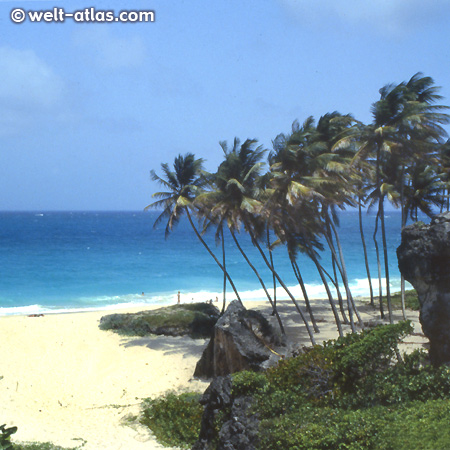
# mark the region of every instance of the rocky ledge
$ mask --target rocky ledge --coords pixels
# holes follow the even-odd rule
[[[430,359],[433,365],[450,364],[450,229],[450,212],[434,216],[429,226],[419,222],[403,229],[401,245],[397,249],[399,268],[405,279],[413,285],[418,294],[420,306],[420,320],[424,334],[430,339]]]

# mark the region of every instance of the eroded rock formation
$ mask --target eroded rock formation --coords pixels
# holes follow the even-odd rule
[[[252,398],[248,396],[240,396],[234,397],[232,394],[232,386],[231,377],[229,376],[215,378],[205,392],[200,402],[204,405],[204,412],[202,418],[201,428],[198,441],[193,445],[192,450],[209,450],[212,448],[219,450],[254,450],[258,440],[258,430],[259,422],[257,416],[251,412]],[[222,424],[221,429],[217,432],[215,422],[220,411],[222,414]],[[217,441],[217,445],[213,447],[213,441]]]
[[[223,376],[243,370],[252,370],[257,371],[277,361],[280,357],[278,353],[280,352],[281,340],[267,320],[261,313],[246,309],[237,301],[232,301],[223,315],[214,326],[213,335],[195,369],[194,376],[201,378],[212,378],[218,376]]]
[[[450,213],[444,213],[434,217],[430,225],[416,224],[406,227],[402,232],[402,241],[397,250],[399,268],[405,279],[413,285],[418,294],[420,305],[420,320],[424,334],[430,339],[430,357],[432,364],[436,366],[445,363],[450,364]]]

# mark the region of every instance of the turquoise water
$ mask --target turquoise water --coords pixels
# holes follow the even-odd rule
[[[222,296],[223,274],[197,239],[186,220],[182,221],[166,241],[164,237],[164,226],[152,229],[157,212],[2,212],[0,216],[0,315],[102,309],[146,303],[159,304],[173,303],[179,290],[184,301],[203,300]],[[353,295],[366,295],[368,291],[357,212],[341,213],[340,233]],[[232,243],[231,238],[226,236],[227,265],[232,278],[244,298],[264,299],[258,281]],[[400,216],[398,212],[388,212],[386,217],[392,288],[398,290],[399,276],[395,251],[400,242]],[[325,296],[315,266],[305,258],[300,257],[299,262],[310,296]],[[274,253],[276,268],[289,286],[295,286],[296,282],[284,249],[280,247]],[[261,258],[244,234],[240,239],[243,246],[269,286],[271,277]],[[371,237],[373,230],[373,215],[364,214],[364,219],[372,276],[376,277],[377,272],[374,245]],[[221,260],[221,248],[216,245],[211,234],[205,237]],[[328,256],[324,253],[323,262],[331,274]]]

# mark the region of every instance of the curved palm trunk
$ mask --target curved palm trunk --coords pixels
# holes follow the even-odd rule
[[[349,292],[346,286],[345,282],[344,281],[344,286],[346,290],[349,315],[350,321],[350,325],[353,333],[357,331],[356,330],[353,317],[353,312],[350,305],[349,294]],[[336,264],[341,272],[341,277],[342,276],[342,272],[339,265],[337,261],[337,255],[336,255],[334,247],[327,233],[325,233],[325,237],[329,247],[332,253],[332,257],[335,261]]]
[[[386,239],[386,235],[384,215],[384,196],[381,196],[380,199],[379,204],[381,220],[381,224],[382,238],[384,258],[385,265],[386,287],[387,304],[388,306],[389,321],[391,324],[393,323],[392,308],[390,292],[390,281],[388,261],[387,244]]]
[[[246,223],[245,224],[246,226],[251,238],[252,242],[256,247],[260,253],[264,261],[267,266],[272,272],[276,278],[278,282],[283,288],[286,292],[294,304],[306,328],[311,341],[312,345],[316,345],[315,339],[310,327],[295,298],[289,290],[276,271],[271,266],[267,258],[256,239],[253,233]]]
[[[230,228],[230,233],[237,247],[247,263],[254,272],[258,279],[270,303],[275,314],[282,334],[285,335],[285,330],[282,322],[277,310],[274,305],[273,301],[269,293],[266,288],[265,284],[261,278],[257,270],[251,262],[243,250],[238,241],[236,237],[234,232]]]
[[[314,316],[312,310],[308,295],[305,287],[303,279],[301,275],[299,267],[297,263],[290,253],[289,256],[294,273],[298,281],[302,291],[304,298],[306,306],[314,330],[317,334],[319,331],[318,327]]]
[[[363,230],[362,215],[361,198],[358,199],[359,213],[359,221],[360,233],[363,247],[365,264],[368,282],[369,283],[370,299],[370,305],[374,307],[374,297],[371,277],[367,251],[365,240],[364,232]]]
[[[225,275],[233,290],[240,304],[244,306],[236,288],[231,278],[228,273],[211,250],[202,237],[195,226],[193,222],[190,214],[188,208],[186,208],[186,211],[189,222],[195,233],[197,237],[212,257],[216,263],[221,269]]]
[[[224,313],[226,305],[226,280],[227,282],[226,273],[226,260],[225,247],[224,238],[223,227],[221,227],[221,235],[222,245],[223,265],[224,270],[223,289],[223,301],[222,314]]]
[[[334,233],[339,254],[340,266],[338,260],[337,265],[341,273],[346,291],[348,303],[349,313],[350,319],[351,321],[354,313],[358,320],[358,322],[361,328],[365,328],[363,322],[356,307],[350,288],[348,280],[348,276],[346,268],[345,261],[343,253],[342,248],[337,230],[332,221],[330,221],[330,225]]]
[[[336,266],[336,260],[334,255],[332,251],[331,253],[332,259],[332,264],[334,279],[333,283],[335,287],[338,298],[338,302],[340,311],[343,319],[344,324],[349,324],[349,321],[345,313],[345,309],[341,292],[339,288],[339,284],[337,275]]]
[[[406,224],[405,206],[404,203],[404,166],[402,166],[401,179],[401,229],[402,231]],[[402,273],[401,276],[401,300],[402,316],[404,320],[406,320],[405,301],[405,279]]]
[[[271,267],[274,269],[274,264],[271,246],[270,239],[270,233],[269,226],[267,226],[267,244],[269,251],[269,255]],[[272,272],[273,280],[273,305],[274,311],[273,309],[273,314],[277,314],[276,309],[277,305],[276,288],[276,277],[275,277]]]
[[[383,320],[385,316],[382,301],[382,293],[381,270],[381,264],[380,260],[378,244],[376,236],[378,231],[378,230],[379,210],[376,216],[375,225],[373,239],[375,247],[377,260],[378,275],[379,293],[379,301],[380,315]]]
[[[308,254],[316,266],[320,276],[325,288],[329,301],[333,313],[340,337],[343,337],[343,333],[342,326],[337,310],[334,304],[334,300],[328,285],[323,269],[314,253],[314,250],[310,250]]]

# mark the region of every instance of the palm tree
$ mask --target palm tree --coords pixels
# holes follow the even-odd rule
[[[293,123],[291,136],[278,135],[273,144],[274,150],[270,156],[273,190],[271,198],[266,207],[273,216],[278,210],[279,220],[275,231],[281,242],[287,244],[288,253],[292,262],[295,246],[288,243],[300,239],[306,233],[313,234],[324,230],[316,219],[314,223],[310,221],[308,225],[299,225],[305,217],[319,219],[320,202],[324,197],[320,192],[321,186],[328,181],[315,172],[315,167],[320,166],[321,147],[310,148],[312,138],[316,132],[313,117],[308,117],[301,126],[297,121]],[[322,268],[318,262],[315,251],[311,250],[311,246],[305,245],[300,247],[315,263],[325,287],[332,310],[334,314],[339,332],[342,334],[342,330],[339,317],[335,309],[334,301]],[[305,292],[303,283],[298,278],[303,291]],[[288,221],[289,217],[296,219]]]
[[[226,142],[221,142],[220,144],[224,153],[225,159],[220,165],[217,172],[209,177],[210,181],[210,191],[198,196],[195,203],[201,214],[206,220],[205,228],[216,222],[221,228],[225,223],[236,246],[258,279],[276,315],[282,334],[284,334],[284,328],[280,317],[267,290],[266,286],[257,270],[250,260],[237,239],[236,232],[240,231],[243,214],[256,214],[261,205],[256,198],[258,187],[258,178],[262,164],[261,160],[264,154],[262,147],[256,147],[256,141],[248,139],[241,146],[239,139],[235,138],[233,148],[229,149]]]
[[[233,147],[229,149],[226,143],[221,143],[225,155],[225,159],[219,167],[215,179],[216,190],[210,198],[214,198],[214,205],[211,210],[211,217],[218,216],[227,223],[231,234],[243,256],[257,276],[265,291],[280,324],[281,320],[271,298],[261,278],[238,243],[236,233],[243,226],[251,238],[253,245],[257,248],[269,270],[286,292],[293,302],[305,325],[313,346],[315,342],[307,321],[295,299],[274,268],[273,263],[269,262],[259,243],[260,239],[267,234],[265,219],[262,214],[262,206],[260,191],[259,175],[263,164],[261,160],[265,152],[261,146],[256,147],[256,140],[247,140],[241,146],[238,139],[235,139]]]
[[[151,169],[151,175],[152,179],[162,185],[166,191],[156,193],[151,196],[159,199],[146,207],[145,210],[152,208],[156,209],[163,208],[163,210],[154,223],[155,228],[162,220],[167,219],[165,231],[165,237],[167,238],[173,228],[180,220],[185,212],[189,222],[197,237],[222,271],[232,287],[238,301],[242,304],[239,294],[233,282],[225,268],[219,261],[202,237],[193,222],[190,210],[193,206],[193,202],[195,198],[201,191],[205,183],[205,179],[201,176],[201,172],[203,163],[203,159],[196,159],[192,152],[185,155],[180,155],[176,157],[173,165],[173,171],[171,171],[167,163],[160,164],[164,177],[157,175],[155,171]]]
[[[363,157],[374,162],[376,175],[374,189],[371,194],[371,204],[378,203],[378,209],[376,223],[380,220],[382,236],[386,281],[387,299],[390,319],[392,323],[392,310],[391,306],[385,225],[384,214],[384,204],[386,197],[395,204],[404,204],[405,185],[404,178],[408,167],[418,159],[427,161],[436,149],[436,144],[440,142],[445,133],[441,125],[448,122],[448,116],[440,111],[446,107],[432,104],[441,98],[437,93],[438,89],[430,77],[423,77],[421,73],[417,73],[407,82],[403,82],[397,85],[389,84],[380,89],[380,99],[372,105],[373,121],[371,125],[358,128],[360,143],[360,149],[356,157]]]

